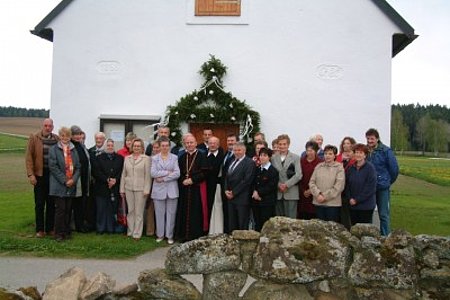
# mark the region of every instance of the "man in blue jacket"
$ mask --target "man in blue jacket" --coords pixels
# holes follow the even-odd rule
[[[398,176],[399,170],[398,163],[392,150],[381,142],[378,131],[372,128],[366,132],[367,145],[369,149],[369,154],[367,160],[371,162],[375,167],[377,174],[377,183],[376,200],[378,212],[380,220],[380,229],[381,235],[386,236],[390,233],[390,186],[394,183]]]

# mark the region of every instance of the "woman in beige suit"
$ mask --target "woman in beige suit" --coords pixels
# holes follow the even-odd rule
[[[138,138],[133,140],[131,145],[132,153],[124,159],[124,165],[121,178],[120,189],[120,193],[121,197],[125,197],[128,206],[127,223],[128,228],[127,233],[128,237],[133,237],[136,241],[140,239],[143,231],[143,218],[146,200],[149,194],[151,182],[150,167],[150,158],[144,154],[144,144],[142,140]]]

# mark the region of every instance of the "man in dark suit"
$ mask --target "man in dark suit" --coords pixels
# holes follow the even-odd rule
[[[208,209],[208,215],[211,219],[211,213],[214,203],[217,184],[220,183],[219,178],[219,174],[224,158],[223,150],[220,146],[220,141],[217,137],[211,136],[208,141],[208,149],[207,158],[208,170],[206,178],[207,189]]]
[[[255,166],[254,161],[245,155],[246,149],[245,143],[237,142],[233,148],[235,159],[229,167],[225,179],[225,195],[228,202],[228,217],[229,231],[238,230],[247,230],[249,225],[250,201],[250,196]]]
[[[224,185],[225,179],[228,169],[230,165],[235,159],[233,151],[233,146],[237,143],[238,139],[237,135],[233,133],[227,135],[227,150],[224,154],[224,158],[222,166],[221,186],[222,190],[222,203],[224,223],[224,233],[229,233],[228,226],[228,201],[225,195],[224,190],[225,192]]]
[[[198,144],[197,147],[199,150],[206,154],[208,153],[208,149],[209,147],[208,142],[209,138],[213,136],[213,132],[212,129],[208,128],[204,128],[206,129],[203,129],[203,143]]]

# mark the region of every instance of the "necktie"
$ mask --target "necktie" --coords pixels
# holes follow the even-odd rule
[[[236,159],[230,166],[229,171],[230,173],[233,172],[239,160],[240,159]]]

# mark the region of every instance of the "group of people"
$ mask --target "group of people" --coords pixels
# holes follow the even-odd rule
[[[95,136],[95,147],[85,148],[82,129],[77,126],[59,128],[58,135],[53,133],[53,120],[45,119],[41,131],[29,137],[26,158],[27,174],[35,191],[36,237],[51,235],[59,242],[71,237],[72,228],[81,232],[95,230],[98,234],[122,232],[137,241],[144,235],[156,235],[157,243],[167,239],[168,243],[189,241],[210,233],[230,233],[234,230],[251,228],[260,231],[267,220],[274,216],[283,216],[302,219],[318,219],[339,222],[348,228],[357,223],[371,223],[373,212],[376,206],[380,219],[380,233],[388,236],[390,228],[390,187],[398,175],[398,165],[392,150],[381,142],[378,131],[370,128],[366,133],[367,144],[358,143],[351,137],[345,137],[338,148],[329,144],[322,148],[323,138],[319,133],[306,142],[304,153],[298,154],[289,151],[290,137],[285,134],[280,135],[268,146],[263,133],[256,133],[251,148],[240,141],[236,134],[228,134],[225,149],[220,148],[220,141],[209,128],[203,129],[203,140],[200,144],[191,133],[184,134],[182,147],[170,141],[170,128],[159,126],[156,140],[146,147],[143,140],[132,133],[127,133],[123,148],[115,152],[114,142],[99,131]]]

